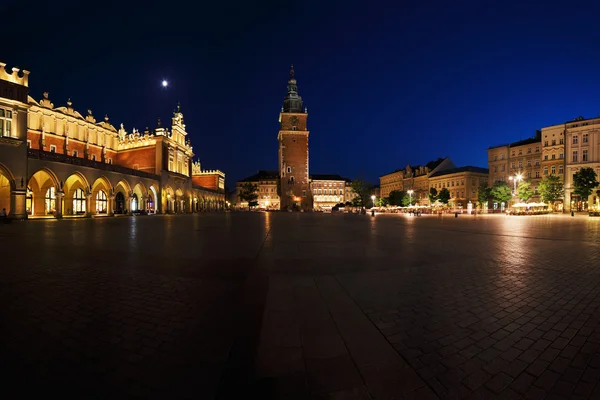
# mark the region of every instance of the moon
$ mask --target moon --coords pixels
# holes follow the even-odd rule
[[[166,88],[168,85],[168,81],[166,80],[162,80],[162,84],[161,82],[163,88]]]

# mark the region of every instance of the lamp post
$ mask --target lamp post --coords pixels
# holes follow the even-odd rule
[[[406,192],[409,194],[409,207],[413,206],[412,205],[412,194],[415,192],[411,189]]]
[[[509,180],[513,181],[514,186],[513,195],[514,196],[518,195],[517,194],[517,181],[523,180],[522,179],[522,175],[520,174],[516,174],[514,177],[512,176],[509,177]]]
[[[376,197],[377,196],[373,195],[371,197],[372,203],[374,208],[375,206],[375,201]]]

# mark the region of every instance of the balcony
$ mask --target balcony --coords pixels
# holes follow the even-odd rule
[[[79,166],[92,168],[107,171],[114,172],[157,180],[161,178],[154,174],[125,167],[113,164],[109,164],[92,160],[56,153],[43,151],[41,150],[28,149],[28,158],[37,159],[46,161],[57,162]]]

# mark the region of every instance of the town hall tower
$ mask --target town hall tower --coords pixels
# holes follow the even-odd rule
[[[279,151],[280,202],[281,210],[291,209],[308,211],[312,210],[312,198],[309,180],[308,148],[307,109],[303,107],[303,100],[298,94],[297,82],[294,76],[294,69],[292,65],[288,82],[287,91],[279,118],[280,128],[278,135]]]

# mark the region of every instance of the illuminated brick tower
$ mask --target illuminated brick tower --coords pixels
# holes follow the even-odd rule
[[[281,191],[281,210],[291,209],[308,211],[312,209],[312,198],[309,181],[308,148],[307,111],[303,106],[302,98],[298,94],[298,89],[294,74],[294,70],[292,65],[287,88],[287,94],[284,99],[282,110],[279,117],[280,129],[278,134],[279,148],[278,154]]]

